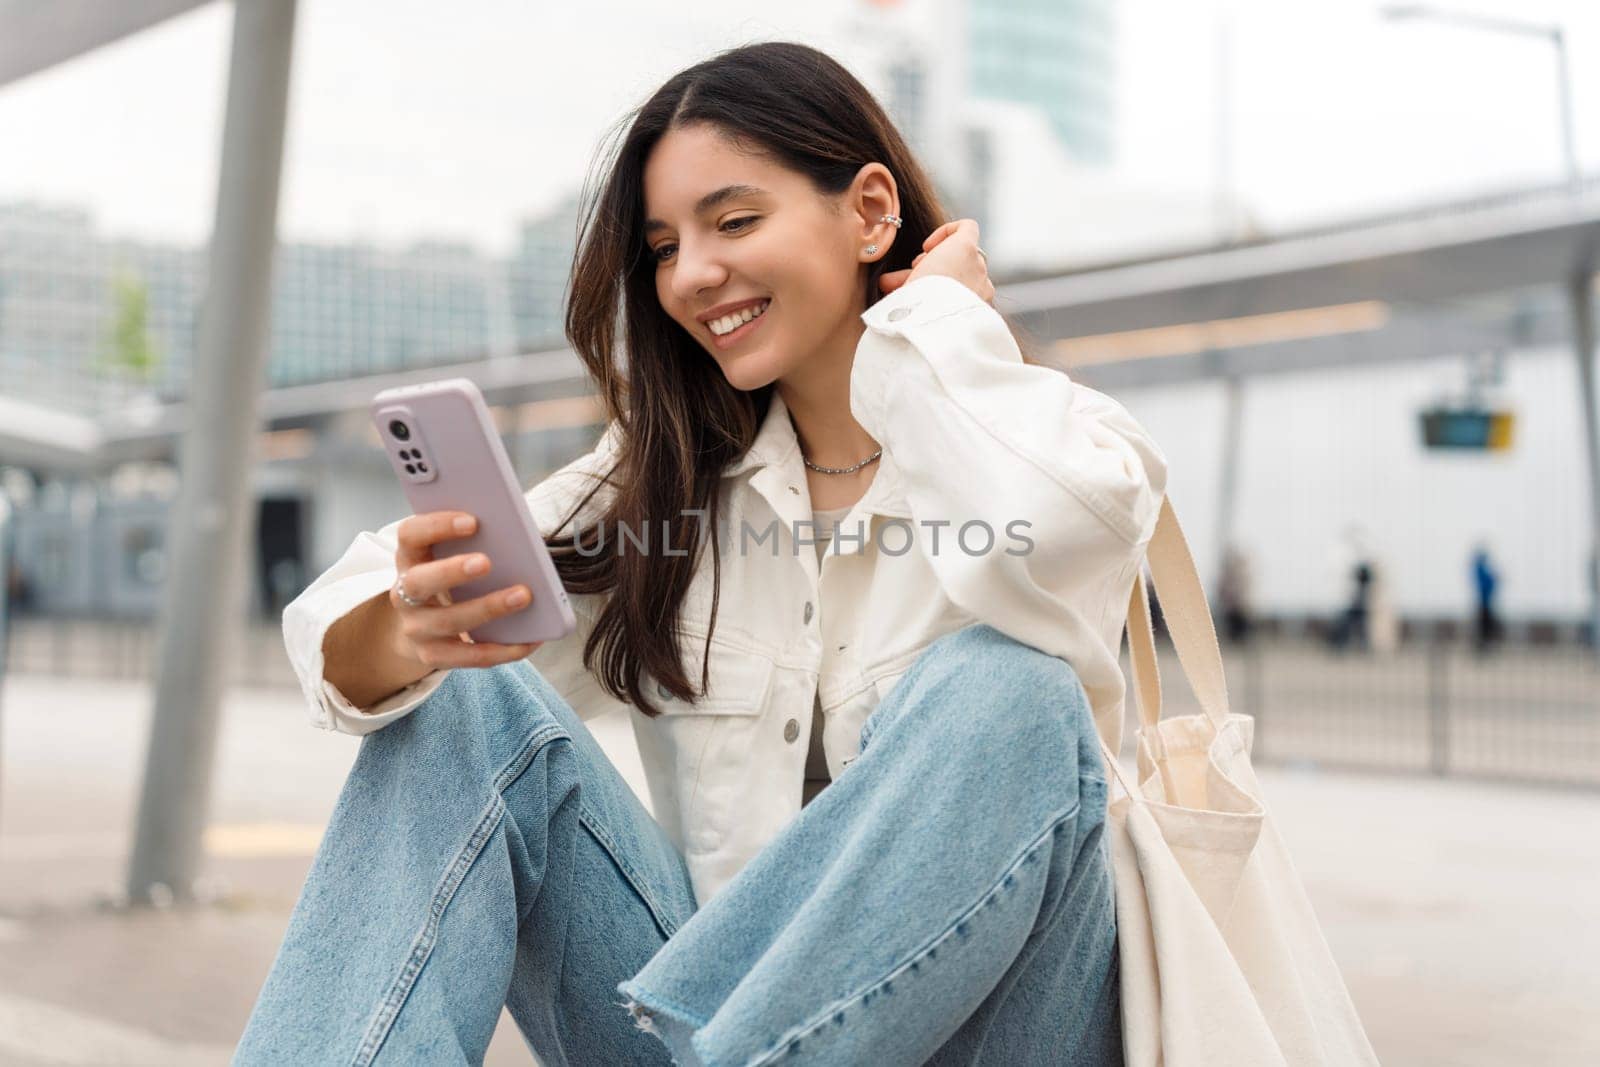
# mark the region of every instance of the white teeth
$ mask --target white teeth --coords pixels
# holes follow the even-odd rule
[[[760,304],[751,306],[708,323],[711,330],[717,336],[724,335],[748,321],[764,313],[771,301],[765,301]]]

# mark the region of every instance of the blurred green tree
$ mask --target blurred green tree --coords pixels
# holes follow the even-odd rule
[[[123,270],[113,280],[115,309],[105,358],[97,365],[97,370],[129,378],[140,384],[150,384],[156,377],[162,364],[162,355],[152,342],[148,328],[148,287],[141,276]]]

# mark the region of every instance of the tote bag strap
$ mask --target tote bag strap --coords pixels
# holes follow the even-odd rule
[[[1135,575],[1126,623],[1134,688],[1137,700],[1139,722],[1144,731],[1153,737],[1156,733],[1156,726],[1162,715],[1162,699],[1161,682],[1154,644],[1152,623],[1148,606],[1148,598],[1142,565]]]
[[[1219,729],[1227,720],[1229,706],[1221,655],[1206,599],[1188,545],[1170,500],[1165,498],[1146,555],[1163,609],[1164,619],[1178,654],[1180,665],[1204,712]],[[1142,566],[1132,584],[1126,625],[1141,734],[1153,752],[1158,772],[1166,773],[1165,742],[1158,727],[1163,711],[1160,675]],[[1146,798],[1132,787],[1115,750],[1101,737],[1102,752],[1108,766],[1132,801],[1143,804]]]
[[[1221,729],[1230,711],[1220,649],[1209,609],[1190,550],[1169,497],[1163,501],[1156,527],[1147,549],[1147,557],[1165,621],[1183,671],[1204,713]],[[1155,745],[1160,745],[1155,725],[1161,715],[1161,687],[1142,571],[1136,575],[1130,595],[1127,629],[1141,724]]]

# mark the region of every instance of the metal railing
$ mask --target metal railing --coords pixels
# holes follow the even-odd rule
[[[29,617],[14,620],[10,636],[10,671],[17,673],[114,680],[152,680],[158,645],[159,629],[148,621],[126,621]],[[255,621],[241,630],[225,676],[229,685],[294,687],[298,686],[285,653],[281,628],[276,622]]]
[[[1247,645],[1224,645],[1224,662],[1233,710],[1256,717],[1255,759],[1262,764],[1308,763],[1409,773],[1494,778],[1533,783],[1600,787],[1600,660],[1584,644],[1507,643],[1480,657],[1465,637],[1432,631],[1409,638],[1391,653],[1334,650],[1313,635],[1261,635]],[[8,659],[13,673],[148,681],[155,661],[157,630],[150,623],[24,618],[13,621]],[[276,622],[256,621],[243,630],[227,674],[230,685],[297,687]],[[1160,634],[1157,643],[1167,715],[1197,710],[1168,641]]]
[[[1336,651],[1313,637],[1277,637],[1224,647],[1224,662],[1232,710],[1255,717],[1254,759],[1259,763],[1301,763],[1424,774],[1491,778],[1543,784],[1600,787],[1600,661],[1585,645],[1497,645],[1481,656],[1467,640],[1429,633],[1402,644],[1392,652]],[[1169,642],[1157,638],[1166,714],[1198,711]]]

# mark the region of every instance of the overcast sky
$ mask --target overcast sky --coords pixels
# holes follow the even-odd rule
[[[573,5],[481,0],[448,6],[411,0],[301,0],[280,230],[285,239],[407,241],[422,238],[465,239],[499,252],[511,246],[517,220],[546,208],[582,179],[607,128],[672,73],[724,47],[766,38],[800,39],[846,58],[852,45],[839,28],[859,0],[764,4],[703,0],[693,6],[598,0]],[[1233,169],[1239,192],[1262,222],[1276,227],[1561,177],[1554,50],[1536,39],[1379,19],[1373,0],[1119,0],[1118,175],[1133,186],[1205,194],[1216,182],[1218,12],[1232,11]],[[110,233],[187,242],[204,241],[212,221],[231,6],[215,3],[139,36],[0,89],[0,198],[88,204]],[[1600,173],[1600,4],[1589,0],[1474,0],[1450,7],[1566,25],[1581,155],[1587,169]]]

